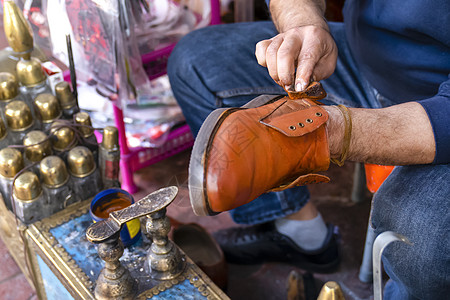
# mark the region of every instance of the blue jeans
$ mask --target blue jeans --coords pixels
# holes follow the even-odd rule
[[[192,132],[196,135],[202,123],[212,110],[221,107],[240,107],[260,94],[285,94],[284,90],[269,76],[267,69],[258,65],[254,54],[256,42],[270,38],[277,34],[275,27],[272,22],[254,22],[212,26],[204,28],[191,33],[181,40],[175,48],[169,60],[168,73],[174,94],[181,107]],[[336,103],[354,107],[367,107],[378,108],[382,106],[375,91],[368,83],[359,72],[348,48],[342,23],[330,23],[330,27],[339,49],[339,59],[335,73],[322,83],[328,94],[328,104]],[[309,193],[306,187],[298,187],[281,192],[265,194],[245,205],[231,211],[232,218],[236,223],[252,224],[270,221],[298,211],[309,201]]]
[[[409,245],[399,242],[392,243],[386,249],[383,256],[384,267],[390,279],[384,290],[384,299],[414,300],[419,299],[448,299],[450,294],[450,169],[450,165],[425,165],[396,167],[375,194],[372,207],[372,223],[376,234],[390,230],[406,236],[414,245]]]
[[[273,81],[268,74],[267,69],[258,65],[254,54],[256,42],[270,38],[278,33],[271,22],[254,22],[212,26],[192,32],[178,43],[169,59],[168,72],[174,94],[182,109],[188,123],[195,135],[210,112],[219,107],[240,107],[260,94],[285,94],[284,90]],[[336,69],[333,76],[321,82],[328,94],[325,104],[342,104],[353,107],[379,108],[395,104],[377,93],[362,75],[353,59],[347,44],[344,29],[342,23],[328,23],[339,50],[339,55]],[[307,187],[298,187],[281,192],[265,194],[245,205],[230,211],[233,219],[236,223],[252,224],[270,221],[293,213],[301,209],[309,199]],[[391,176],[390,181],[395,187],[395,192],[403,199],[403,193],[408,194],[405,190],[409,189],[416,193],[416,199],[426,199],[435,195],[427,187],[439,184],[440,194],[449,197],[450,183],[448,166],[421,166],[422,170],[426,169],[430,172],[439,170],[448,177],[446,181],[422,181],[420,185],[398,184],[395,180],[397,176]],[[393,230],[403,234],[399,227],[410,226],[411,219],[398,217],[395,214],[402,211],[402,207],[392,208],[391,217],[402,223],[396,227],[384,220],[380,222],[376,211],[385,212],[383,200],[394,206],[398,203],[391,203],[389,192],[384,195],[381,188],[374,202],[373,223],[379,222],[376,230]],[[392,289],[403,294],[393,294],[396,298],[388,299],[415,299],[408,296],[415,294],[402,286],[402,276],[411,276],[412,274],[390,267],[388,258],[386,266],[397,280],[386,288],[386,293]],[[440,197],[434,202],[442,205],[434,207],[431,211],[443,210],[445,215],[448,215],[448,201]],[[400,179],[408,181],[418,167],[397,167],[394,174],[399,173],[404,168],[412,171],[405,177]],[[439,264],[449,270],[448,256],[444,250],[437,258],[442,259]],[[431,213],[426,216],[446,222],[443,234],[448,226],[448,218],[439,219],[440,215]],[[427,230],[426,219],[421,218],[423,233]],[[416,247],[410,247],[407,251],[415,251]],[[448,279],[442,281],[449,288]],[[416,206],[412,204],[408,207],[413,210]],[[416,243],[423,243],[418,237]],[[426,299],[440,299],[427,296]],[[448,271],[440,273],[448,276]],[[388,250],[386,257],[392,254]],[[404,260],[407,255],[402,255]],[[434,278],[429,279],[434,282]]]

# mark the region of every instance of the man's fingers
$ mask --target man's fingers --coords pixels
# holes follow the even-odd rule
[[[269,74],[275,82],[279,82],[279,80],[277,68],[277,57],[279,48],[283,41],[283,37],[277,36],[271,39],[271,43],[267,46],[266,51],[266,64]]]
[[[255,55],[259,64],[264,67],[267,67],[266,60],[266,51],[271,42],[271,40],[262,40],[256,44]]]
[[[312,77],[317,81],[328,78],[328,77],[332,75],[335,69],[337,58],[337,51],[332,51],[323,56],[316,65],[313,72]]]
[[[312,74],[316,65],[320,59],[322,54],[319,47],[308,45],[304,45],[302,49],[298,58],[298,65],[296,74],[295,85],[295,91],[302,91],[308,86]],[[320,80],[322,78],[315,78],[316,80]]]
[[[295,78],[294,79],[297,58],[301,48],[301,41],[293,36],[285,36],[283,42],[280,46],[278,50],[277,57],[277,69],[278,77],[282,86],[290,86],[294,84]]]
[[[337,50],[334,41],[328,31],[316,26],[302,26],[304,27],[293,28],[270,39],[261,41],[256,45],[255,54],[260,65],[266,67],[273,80],[286,89],[294,85],[295,90],[300,91],[304,90],[308,85],[313,76],[316,81],[329,77],[333,72],[335,67],[337,55]]]

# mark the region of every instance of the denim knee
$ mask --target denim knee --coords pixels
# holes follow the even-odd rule
[[[208,85],[211,78],[211,72],[214,72],[207,66],[212,62],[205,62],[205,56],[211,47],[206,47],[208,34],[211,29],[205,28],[190,33],[179,41],[170,55],[168,63],[167,70],[172,90],[176,99],[180,106],[193,134],[196,135],[199,130],[201,125],[211,111],[217,108],[215,94]]]
[[[212,29],[208,28],[204,28],[190,32],[179,41],[174,48],[169,58],[168,62],[167,71],[170,78],[172,74],[173,75],[180,75],[185,74],[184,69],[186,66],[190,66],[197,65],[198,57],[202,57],[204,55],[201,50],[207,48],[209,52],[211,48],[205,47],[205,45],[207,42],[208,32]]]

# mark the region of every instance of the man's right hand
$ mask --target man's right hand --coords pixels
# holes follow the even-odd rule
[[[261,41],[257,44],[255,53],[259,64],[267,68],[271,77],[281,86],[287,90],[293,88],[297,91],[303,91],[308,85],[311,80],[318,81],[329,77],[334,71],[336,65],[338,49],[326,25],[307,25],[292,28],[270,39]]]

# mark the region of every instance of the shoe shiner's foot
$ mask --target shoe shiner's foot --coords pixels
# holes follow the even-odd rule
[[[289,264],[311,272],[325,273],[334,271],[338,265],[340,260],[337,239],[338,239],[337,228],[329,223],[327,226],[328,232],[323,244],[319,249],[313,250],[304,250],[288,237],[278,232],[273,221],[266,223],[244,227],[237,227],[220,230],[213,235],[221,247],[228,262],[238,264],[257,264],[267,262],[281,262]]]

